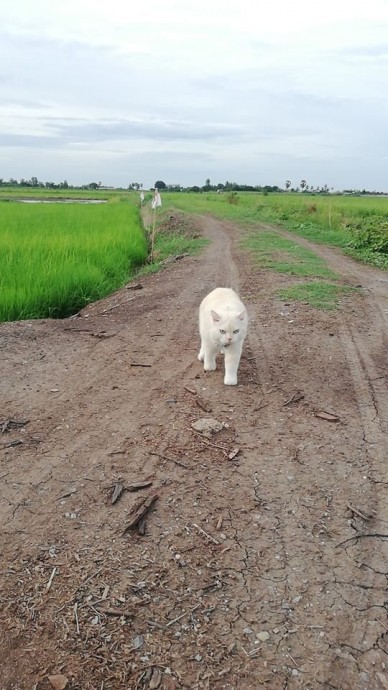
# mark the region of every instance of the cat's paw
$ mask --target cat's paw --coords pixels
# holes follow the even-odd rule
[[[204,371],[208,372],[211,371],[215,371],[216,369],[216,363],[206,363],[204,366]]]
[[[198,355],[198,360],[202,362],[204,361],[204,356],[202,352],[200,351]]]
[[[230,376],[225,376],[224,380],[224,384],[227,385],[237,385],[237,375],[236,377]]]

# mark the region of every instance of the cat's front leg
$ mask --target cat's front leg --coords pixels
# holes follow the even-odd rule
[[[225,349],[225,368],[224,385],[237,385],[237,373],[239,365],[242,350],[242,346],[234,348],[230,347]]]
[[[208,345],[202,342],[201,352],[199,353],[203,355],[204,367],[204,371],[212,371],[216,370],[216,350]]]

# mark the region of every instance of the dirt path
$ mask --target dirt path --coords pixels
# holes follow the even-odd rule
[[[338,313],[321,313],[305,305],[277,301],[273,291],[286,284],[289,278],[256,269],[239,246],[241,231],[227,223],[205,218],[197,220],[211,242],[199,257],[183,259],[160,273],[142,279],[142,290],[124,290],[84,310],[77,319],[4,324],[0,325],[2,424],[0,459],[1,502],[0,661],[1,690],[49,690],[51,673],[66,676],[69,690],[141,688],[234,690],[335,688],[339,690],[383,690],[387,688],[387,453],[387,274],[360,265],[324,247],[314,248],[351,283],[363,285],[362,292],[345,298]],[[205,376],[198,361],[197,310],[202,297],[218,284],[237,288],[248,307],[251,323],[237,387],[224,387],[221,371]],[[148,496],[159,496],[145,520],[145,535],[132,530],[123,535],[132,508]],[[223,430],[209,440],[192,430],[191,423],[208,415],[226,424]],[[134,493],[126,490],[113,506],[110,497],[115,484],[129,485],[145,480],[153,485]]]

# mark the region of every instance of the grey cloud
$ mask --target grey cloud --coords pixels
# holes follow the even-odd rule
[[[0,134],[0,147],[11,147],[20,148],[24,147],[31,148],[37,147],[50,148],[58,146],[58,140],[53,137],[37,135],[26,135],[10,133],[8,134]]]
[[[96,122],[82,121],[71,118],[64,122],[58,118],[46,119],[46,128],[52,136],[36,135],[21,135],[12,133],[0,136],[0,146],[22,146],[33,147],[42,146],[46,148],[50,148],[72,144],[84,144],[100,142],[113,142],[117,141],[146,139],[152,141],[164,141],[168,142],[185,141],[210,141],[230,139],[243,136],[243,129],[221,123],[198,124],[190,122],[169,122],[133,121],[120,119],[113,121],[103,119]]]
[[[52,128],[65,140],[100,141],[146,138],[152,140],[164,140],[168,141],[187,140],[205,140],[234,137],[242,134],[242,129],[220,123],[199,125],[191,122],[166,122],[134,121],[116,120],[118,121],[92,123],[88,122],[69,125],[56,125]]]

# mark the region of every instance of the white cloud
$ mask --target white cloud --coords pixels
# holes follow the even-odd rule
[[[327,0],[324,6],[301,0],[293,5],[287,0],[262,5],[253,0],[212,0],[166,0],[162,3],[151,0],[143,6],[118,0],[102,3],[89,0],[68,0],[63,4],[46,0],[18,0],[0,5],[0,82],[3,88],[0,103],[0,175],[5,178],[35,175],[41,179],[66,179],[75,183],[98,177],[108,184],[125,185],[134,177],[151,186],[157,177],[184,184],[202,183],[209,176],[215,181],[230,179],[253,184],[283,184],[285,178],[314,176],[313,183],[340,187],[354,186],[387,189],[386,151],[388,32],[388,3],[384,0],[370,0],[369,4],[358,0]]]

